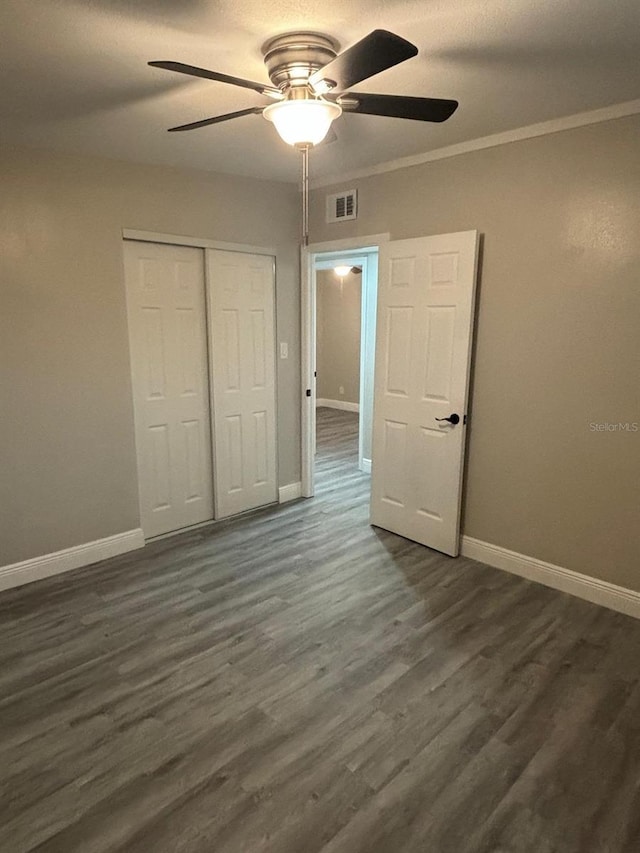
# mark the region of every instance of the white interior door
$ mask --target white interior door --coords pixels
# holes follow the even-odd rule
[[[380,246],[371,505],[371,523],[455,557],[459,552],[459,527],[465,436],[465,422],[471,349],[478,238],[477,232],[473,231],[392,242]]]
[[[128,305],[141,515],[141,523],[146,539],[211,519],[213,515],[209,395],[203,249],[129,241],[125,241],[125,274]]]
[[[274,303],[275,297],[274,262],[273,257],[208,249],[207,257],[210,298],[210,320],[212,332],[211,363],[215,438],[216,502],[216,517],[221,518],[274,502],[277,496],[276,469],[276,431]]]

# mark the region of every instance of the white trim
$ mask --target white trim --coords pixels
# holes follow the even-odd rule
[[[279,487],[278,492],[278,500],[280,504],[299,499],[302,495],[302,482],[295,482],[297,483],[292,483]]]
[[[461,542],[461,554],[465,556],[499,569],[512,573],[591,602],[640,619],[640,592],[635,591],[552,564],[464,535]]]
[[[335,400],[323,398],[316,398],[316,408],[321,407],[326,407],[351,412],[359,412],[360,408],[359,404],[352,402],[339,400]]]
[[[314,263],[315,271],[331,271],[338,265],[347,265],[356,266],[362,264],[373,254],[377,254],[378,248],[362,252],[354,250],[348,250],[329,255],[323,253],[315,259]]]
[[[301,249],[301,381],[301,488],[303,497],[314,497],[314,459],[316,439],[315,396],[315,358],[316,354],[315,329],[315,271],[313,267],[314,253],[304,246]]]
[[[364,473],[371,474],[372,466],[372,460],[367,458],[363,457],[361,463],[360,468]]]
[[[309,244],[308,246],[304,247],[303,251],[310,254],[323,253],[339,253],[351,250],[357,250],[361,253],[376,250],[381,243],[385,243],[390,241],[390,232],[364,236],[339,239]]]
[[[358,463],[361,470],[366,471],[365,462],[365,429],[368,433],[370,453],[373,428],[374,380],[375,368],[375,350],[379,261],[379,247],[375,252],[365,255],[362,267],[361,287],[360,360],[359,405],[361,414],[358,431]]]
[[[111,536],[5,566],[0,568],[0,590],[4,590],[82,567],[143,547],[145,543],[143,529],[137,528]]]
[[[203,238],[198,238],[182,235],[177,235],[134,229],[122,228],[122,235],[124,240],[129,240],[167,244],[245,253],[276,256],[276,250],[272,247],[260,247],[247,244],[222,242]]]
[[[357,179],[457,156],[475,151],[542,136],[630,116],[640,113],[640,98],[606,107],[546,121],[439,148],[419,154],[381,163],[362,169],[320,177],[310,182],[310,189],[317,189]]]

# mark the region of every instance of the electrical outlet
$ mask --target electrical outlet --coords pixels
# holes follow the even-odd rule
[[[280,358],[283,359],[287,359],[288,357],[288,344],[285,342],[281,342],[280,345]]]
[[[345,391],[344,386],[340,386],[339,389],[339,393],[340,395],[344,395]]]

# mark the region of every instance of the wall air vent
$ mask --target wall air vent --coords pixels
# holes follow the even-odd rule
[[[332,223],[357,219],[357,190],[354,189],[326,196],[326,223]]]

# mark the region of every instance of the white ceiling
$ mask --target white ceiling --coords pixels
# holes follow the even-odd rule
[[[246,89],[186,77],[146,66],[149,59],[172,59],[268,83],[259,48],[268,37],[297,28],[331,33],[345,48],[376,28],[389,29],[418,44],[420,55],[355,87],[363,91],[455,98],[461,105],[451,120],[441,125],[346,114],[334,124],[339,140],[312,152],[311,177],[361,169],[383,162],[538,122],[640,98],[640,0],[322,0],[28,0],[5,0],[0,7],[2,85],[0,91],[0,140],[111,157],[293,181],[298,177],[298,158],[261,116],[252,116],[183,134],[166,134],[171,126],[269,101]]]

